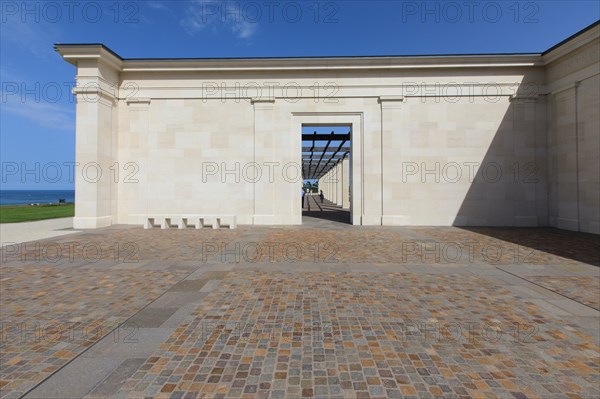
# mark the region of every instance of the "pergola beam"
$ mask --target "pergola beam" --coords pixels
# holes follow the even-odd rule
[[[314,131],[312,136],[312,145],[310,148],[309,152],[311,153],[310,155],[309,170],[312,165],[312,162],[314,154],[314,150],[316,143],[316,137],[317,133],[318,132]],[[303,177],[304,177],[309,173],[308,171],[305,175],[304,170],[304,164],[303,166]],[[304,151],[304,146],[303,149]]]
[[[328,141],[332,135],[334,136],[336,141],[338,140],[342,140],[346,141],[350,140],[350,133],[344,134],[336,134],[333,132],[329,134],[317,134],[316,132],[312,134],[303,134],[302,137],[302,141]]]
[[[320,158],[317,164],[316,168],[317,170],[322,161],[324,156],[327,151],[327,149],[331,143],[332,140],[334,135],[334,131],[332,131],[327,140],[328,140],[323,153],[322,153]],[[323,136],[325,136],[324,134]]]
[[[337,155],[334,157],[330,157],[330,160],[336,161],[343,158],[345,156],[343,155]],[[310,162],[310,158],[304,158],[302,159],[303,163],[305,163],[309,164]]]
[[[315,131],[311,134],[302,134],[302,142],[310,141],[312,145],[302,145],[302,172],[303,178],[317,179],[323,176],[326,171],[330,169],[331,163],[337,164],[341,160],[351,151],[349,146],[344,147],[345,143],[350,140],[350,132],[345,134],[337,134],[333,131],[329,134],[319,134]],[[316,141],[327,141],[325,146],[316,147]],[[340,143],[335,150],[330,148],[332,144],[338,142]],[[314,165],[315,155],[320,155],[317,165]],[[345,151],[343,156],[338,155],[341,151]]]
[[[324,151],[325,147],[314,147],[314,149],[308,146],[306,146],[302,148],[302,152],[304,153],[308,153],[312,152],[319,153]],[[347,146],[342,149],[350,150],[350,148],[351,147]],[[334,150],[330,149],[329,148],[329,152],[334,152]]]
[[[324,164],[323,170],[329,163],[336,155],[341,149],[345,143],[346,141],[347,140],[343,140],[340,144],[336,151],[333,154],[329,159],[325,165]],[[349,133],[348,136],[349,138]]]

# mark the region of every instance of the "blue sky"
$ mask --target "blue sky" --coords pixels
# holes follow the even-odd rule
[[[398,1],[228,1],[110,1],[46,2],[1,1],[0,74],[2,99],[0,105],[0,149],[3,189],[56,189],[73,188],[68,178],[69,163],[75,160],[75,103],[70,91],[76,69],[62,60],[53,50],[53,43],[71,43],[102,42],[125,58],[295,56],[443,54],[472,53],[541,52],[599,19],[600,9],[597,1],[455,1],[446,2]],[[57,165],[61,168],[61,178],[56,179]],[[21,172],[26,169],[34,171],[23,176]]]

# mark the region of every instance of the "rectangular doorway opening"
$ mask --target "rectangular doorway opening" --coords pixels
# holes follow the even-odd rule
[[[351,224],[352,205],[351,190],[351,146],[352,124],[302,124],[302,176],[303,180],[302,193],[302,224],[322,224],[327,221],[346,224]]]

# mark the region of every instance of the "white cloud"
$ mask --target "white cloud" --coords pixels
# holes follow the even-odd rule
[[[75,107],[57,103],[30,101],[23,102],[17,101],[3,101],[1,109],[3,113],[8,113],[34,122],[42,127],[61,130],[75,131]],[[5,98],[4,93],[2,93],[2,98]]]
[[[0,109],[3,118],[8,114],[32,121],[42,127],[60,130],[75,131],[75,103],[70,91],[70,86],[60,85],[56,82],[38,82],[26,79],[2,66],[0,70],[0,78],[2,89],[0,93]]]
[[[185,11],[185,17],[180,21],[181,25],[186,31],[192,35],[204,30],[208,29],[217,34],[222,29],[230,31],[235,36],[241,39],[248,39],[254,35],[258,28],[258,23],[247,19],[242,11],[240,2],[225,1],[221,2],[197,0],[189,4]]]
[[[230,26],[231,30],[240,38],[246,39],[252,36],[255,32],[257,27],[257,23],[251,23],[247,21],[241,21],[241,22],[234,24]]]
[[[161,1],[156,1],[148,0],[146,3],[150,8],[158,10],[168,10],[168,7]]]
[[[19,19],[13,18],[8,20],[4,23],[0,24],[1,28],[0,42],[3,46],[9,44],[20,51],[26,52],[38,58],[45,59],[56,56],[53,47],[53,43],[58,42],[61,35],[58,26],[47,23],[23,22]]]

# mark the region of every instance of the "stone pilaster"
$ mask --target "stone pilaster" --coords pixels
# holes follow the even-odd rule
[[[382,151],[382,225],[406,225],[410,224],[410,216],[401,214],[401,198],[398,197],[398,193],[393,191],[394,184],[390,184],[398,177],[397,160],[401,157],[401,153],[396,144],[398,141],[393,137],[403,133],[394,130],[394,126],[398,126],[402,105],[406,100],[404,96],[380,96],[379,101],[381,108],[381,129]]]
[[[102,46],[91,50],[86,54],[77,54],[68,59],[77,65],[77,84],[73,91],[76,97],[76,164],[75,191],[75,209],[74,228],[80,229],[104,227],[116,222],[117,210],[118,184],[119,175],[117,173],[119,167],[116,163],[118,159],[117,105],[119,98],[119,82],[120,60]]]

